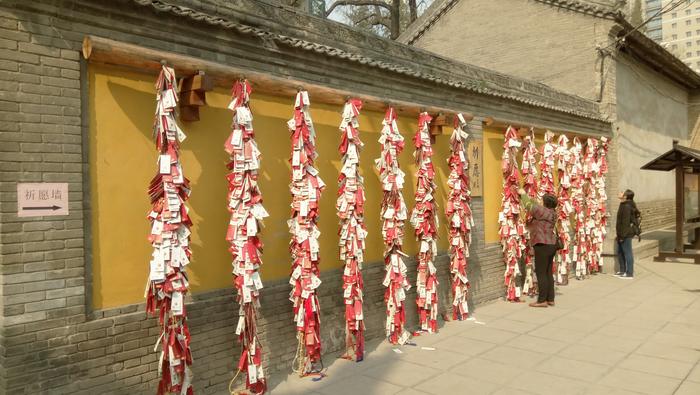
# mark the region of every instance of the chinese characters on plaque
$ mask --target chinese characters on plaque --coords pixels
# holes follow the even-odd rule
[[[51,216],[69,215],[68,198],[68,183],[17,183],[17,194],[18,208],[17,213],[18,217]]]
[[[479,197],[483,196],[482,187],[482,183],[483,171],[482,167],[483,141],[480,139],[470,139],[467,147],[467,151],[469,166],[469,174],[471,197]]]

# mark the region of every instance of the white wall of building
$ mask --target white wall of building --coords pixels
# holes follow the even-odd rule
[[[636,191],[636,200],[643,201],[670,199],[675,196],[675,180],[673,172],[643,171],[639,168],[656,157],[672,148],[672,140],[677,139],[684,143],[688,138],[688,95],[686,91],[674,83],[650,71],[643,66],[621,55],[617,64],[616,88],[617,92],[617,119],[616,126],[620,129],[617,136],[619,169],[619,188],[624,189],[628,188]]]

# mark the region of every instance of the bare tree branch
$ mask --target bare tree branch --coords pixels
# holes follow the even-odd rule
[[[416,0],[408,0],[409,12],[409,23],[410,23],[414,22],[417,18],[417,7]]]
[[[382,26],[386,28],[388,30],[390,30],[390,26],[386,19],[387,18],[381,18],[383,19],[372,20],[369,22],[371,26]]]
[[[336,0],[326,11],[326,16],[329,16],[334,10],[336,8],[340,6],[345,6],[349,5],[356,6],[371,6],[382,7],[390,11],[391,11],[391,7],[387,4],[381,1],[363,0]]]
[[[390,19],[378,13],[372,13],[361,18],[353,22],[358,25],[366,21],[369,26],[383,26],[387,29],[390,29]]]
[[[372,13],[353,21],[354,24],[357,25],[361,24],[363,22],[380,17],[378,14],[374,13]]]

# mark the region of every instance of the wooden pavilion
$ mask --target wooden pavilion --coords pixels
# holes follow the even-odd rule
[[[660,251],[654,259],[656,261],[664,261],[668,258],[682,258],[693,259],[696,264],[700,264],[700,216],[691,218],[685,218],[685,198],[684,194],[685,182],[685,174],[694,174],[700,176],[700,151],[695,149],[679,145],[677,140],[674,140],[672,149],[641,167],[644,170],[670,171],[675,169],[676,175],[676,224],[675,247],[674,251]],[[692,244],[685,244],[683,235],[686,228],[694,228],[694,238]]]

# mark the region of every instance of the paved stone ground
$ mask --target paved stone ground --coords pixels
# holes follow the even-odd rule
[[[357,363],[326,357],[327,376],[316,383],[309,378],[300,379],[294,375],[272,377],[270,389],[273,395],[296,394],[360,395],[383,394],[634,394],[700,394],[700,266],[680,263],[657,263],[647,260],[636,264],[636,277],[630,281],[603,274],[584,281],[574,281],[568,286],[558,288],[556,307],[541,309],[498,301],[478,308],[474,315],[477,321],[450,322],[445,324],[437,335],[426,335],[414,338],[417,346],[393,347],[386,342],[375,341],[368,343],[365,362]]]

